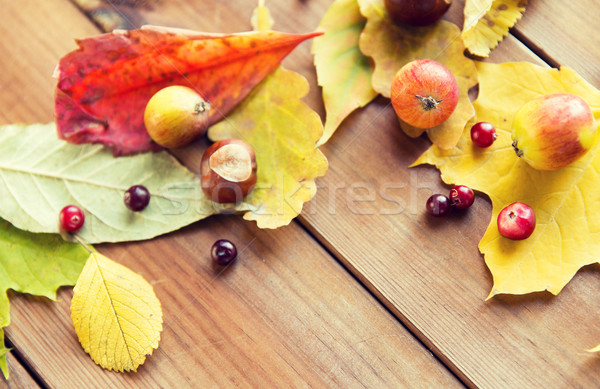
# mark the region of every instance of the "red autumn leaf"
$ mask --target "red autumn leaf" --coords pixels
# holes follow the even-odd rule
[[[99,143],[112,147],[115,155],[121,155],[144,151],[161,149],[149,137],[143,124],[143,111],[150,97],[159,90],[170,85],[183,85],[195,88],[211,105],[208,122],[212,124],[220,120],[230,111],[301,42],[321,33],[297,35],[271,31],[267,32],[253,32],[228,35],[204,34],[192,31],[146,26],[139,30],[117,31],[77,41],[79,49],[68,54],[60,60],[57,69],[58,84],[56,89],[55,114],[59,137],[73,143]]]

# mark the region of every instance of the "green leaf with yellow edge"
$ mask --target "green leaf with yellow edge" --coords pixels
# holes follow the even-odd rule
[[[74,285],[89,254],[81,245],[65,242],[59,235],[47,234],[33,234],[16,228],[6,221],[0,219],[0,364],[0,368],[7,378],[8,374],[4,344],[4,335],[3,328],[10,324],[9,301],[6,290],[11,289],[18,292],[46,297],[52,300],[56,299],[56,291],[60,286]]]
[[[521,18],[524,11],[527,0],[466,0],[464,10],[464,25],[461,37],[470,53],[482,57],[487,57],[489,54],[508,33],[510,28]]]
[[[455,146],[467,121],[474,116],[473,107],[468,97],[468,91],[477,84],[477,74],[474,62],[464,56],[465,47],[460,38],[460,30],[452,23],[440,20],[432,25],[424,27],[415,27],[405,26],[394,23],[385,8],[383,0],[358,0],[361,12],[368,20],[359,41],[360,50],[375,61],[375,67],[372,79],[373,88],[383,96],[390,97],[392,80],[397,72],[403,65],[416,59],[425,58],[432,59],[446,66],[454,75],[459,86],[460,96],[457,108],[446,122],[427,131],[431,141],[440,148],[448,149]],[[420,136],[425,130],[412,127],[400,121],[401,128],[411,137]]]
[[[557,295],[582,266],[598,262],[600,249],[600,226],[598,192],[600,185],[600,155],[597,146],[569,167],[555,171],[539,171],[517,158],[511,145],[511,126],[514,115],[523,104],[540,95],[563,92],[579,95],[589,104],[596,118],[600,120],[600,92],[569,68],[563,66],[561,70],[544,68],[528,63],[508,63],[500,64],[478,63],[480,85],[479,98],[475,101],[476,117],[472,122],[487,121],[496,127],[498,138],[490,148],[480,150],[471,143],[469,131],[465,131],[456,147],[446,151],[432,145],[414,164],[434,164],[440,169],[442,178],[448,184],[463,184],[485,193],[490,197],[493,207],[491,222],[478,246],[493,276],[493,287],[488,298],[500,293],[523,294],[546,290]],[[515,201],[525,202],[535,210],[537,221],[536,229],[529,238],[521,241],[512,241],[499,235],[496,220],[501,209]]]
[[[57,138],[55,124],[0,125],[0,216],[19,228],[33,232],[59,233],[58,214],[63,207],[69,204],[76,204],[85,212],[86,220],[78,235],[90,243],[124,241],[147,239],[170,232],[214,214],[219,211],[201,191],[200,179],[167,152],[147,153],[115,158],[109,150],[100,145],[73,145]],[[150,202],[143,212],[132,212],[123,204],[123,195],[131,185],[144,185],[152,193]]]
[[[71,305],[71,316],[77,336],[83,348],[97,364],[106,369],[118,371],[135,371],[158,346],[162,329],[162,311],[160,303],[153,291],[152,286],[139,275],[99,253],[91,253],[74,288],[74,293]]]
[[[358,44],[360,35],[367,21],[360,12],[357,0],[336,0],[330,7],[320,22],[318,30],[324,31],[324,35],[314,38],[311,50],[313,54],[319,84],[322,88],[322,92],[326,113],[326,118],[323,135],[317,145],[321,145],[328,141],[338,127],[349,114],[356,109],[365,106],[378,95],[371,85],[373,66],[369,58],[362,54]]]
[[[255,220],[259,228],[277,228],[287,224],[301,212],[303,204],[311,199],[316,193],[315,178],[325,175],[328,166],[327,159],[314,145],[322,136],[323,127],[319,116],[300,100],[309,90],[309,85],[305,78],[294,72],[279,67],[257,86],[247,98],[225,120],[210,127],[208,133],[209,138],[214,141],[232,138],[242,139],[251,145],[255,150],[257,166],[257,184],[238,209],[250,209],[244,215],[245,220]]]

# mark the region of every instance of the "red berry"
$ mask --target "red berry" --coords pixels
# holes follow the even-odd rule
[[[534,231],[536,223],[535,213],[531,207],[523,203],[515,202],[506,207],[499,213],[497,221],[498,229],[501,235],[512,240],[520,240],[528,238]]]
[[[450,196],[451,204],[457,209],[461,209],[461,210],[469,208],[474,202],[475,197],[474,196],[474,192],[468,187],[464,185],[458,185],[451,189],[449,198]]]
[[[496,131],[494,126],[490,123],[486,122],[479,122],[472,126],[471,131],[471,138],[473,143],[477,146],[483,148],[487,148],[493,144],[497,137]]]
[[[225,239],[221,239],[216,241],[213,245],[211,249],[211,256],[213,261],[219,265],[224,266],[228,265],[236,259],[237,255],[237,250],[235,245],[230,241]]]
[[[441,194],[434,194],[427,200],[426,205],[426,209],[429,214],[436,217],[441,217],[445,216],[450,212],[451,208],[450,200],[445,196]]]
[[[85,221],[85,216],[81,209],[74,205],[68,205],[61,210],[59,214],[59,218],[60,226],[65,230],[69,232],[75,232],[79,230],[83,225]]]
[[[147,188],[141,185],[134,185],[127,190],[124,195],[124,203],[130,210],[135,211],[141,211],[146,208],[149,203],[150,199],[150,194]]]

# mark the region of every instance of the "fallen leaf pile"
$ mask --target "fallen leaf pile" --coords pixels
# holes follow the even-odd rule
[[[521,294],[547,290],[557,295],[581,267],[598,261],[600,225],[596,192],[600,186],[598,146],[571,167],[553,172],[536,171],[516,157],[511,146],[510,131],[513,115],[526,102],[541,95],[566,91],[583,97],[600,120],[600,93],[569,68],[547,69],[526,63],[488,64],[466,58],[465,49],[485,58],[523,14],[526,0],[466,0],[463,32],[451,22],[439,21],[427,27],[405,27],[392,22],[382,0],[335,0],[320,22],[320,32],[296,35],[270,31],[273,22],[262,0],[252,18],[256,31],[229,35],[211,34],[152,26],[130,31],[117,31],[77,41],[80,48],[62,58],[58,66],[54,125],[7,125],[0,128],[0,224],[0,268],[11,270],[0,273],[0,369],[8,376],[3,328],[10,324],[7,289],[54,298],[58,286],[76,283],[71,309],[75,331],[85,351],[103,368],[119,371],[136,370],[158,345],[162,324],[161,306],[148,281],[104,256],[63,240],[57,235],[29,233],[58,233],[58,211],[67,204],[78,204],[86,214],[86,223],[77,236],[89,243],[140,240],[170,232],[224,210],[243,212],[245,220],[255,220],[259,228],[276,228],[289,224],[316,193],[315,178],[325,175],[329,163],[316,146],[326,143],[349,114],[373,100],[379,94],[388,98],[393,77],[403,65],[415,59],[430,58],[447,66],[457,78],[460,92],[459,104],[447,122],[426,131],[433,144],[415,163],[437,165],[446,184],[464,184],[489,196],[493,204],[492,220],[479,245],[495,281],[489,297],[502,293]],[[258,168],[256,188],[238,206],[213,204],[202,192],[199,178],[151,140],[143,124],[143,111],[151,95],[169,85],[191,86],[210,102],[208,138],[213,141],[231,138],[243,139],[255,149]],[[315,37],[312,50],[327,116],[324,128],[319,116],[300,100],[310,91],[305,77],[281,67],[280,63],[300,42]],[[495,220],[502,207],[519,200],[535,208],[538,226],[527,241],[510,241],[499,236]],[[480,120],[493,123],[500,135],[489,149],[474,149],[467,128]],[[132,185],[145,185],[151,193],[150,205],[142,212],[133,213],[123,205],[123,193]],[[411,137],[419,137],[424,131],[400,122],[401,128]],[[472,104],[469,91],[479,83],[479,98]]]
[[[522,294],[545,290],[558,294],[582,266],[598,262],[600,223],[596,215],[600,210],[596,195],[599,182],[600,159],[597,146],[578,162],[562,170],[551,172],[537,171],[515,156],[511,143],[511,128],[513,116],[522,105],[534,98],[551,93],[566,92],[581,96],[590,106],[596,118],[600,118],[600,92],[586,82],[570,68],[546,69],[527,63],[490,64],[471,60],[464,56],[465,48],[477,56],[486,57],[521,17],[526,5],[526,0],[467,0],[464,9],[465,20],[462,32],[452,23],[440,21],[426,27],[408,27],[394,23],[387,13],[383,0],[336,0],[324,17],[320,26],[326,33],[313,41],[313,53],[327,115],[325,140],[329,138],[347,115],[372,100],[372,90],[389,98],[391,82],[396,72],[409,61],[420,58],[430,58],[442,63],[451,70],[457,79],[461,95],[458,107],[449,120],[436,128],[426,130],[433,145],[414,164],[432,164],[440,169],[443,180],[449,185],[462,184],[489,195],[494,207],[489,226],[479,245],[495,281],[488,298],[501,293]],[[513,241],[499,236],[496,220],[501,209],[515,201],[525,202],[536,211],[537,226],[532,236],[522,241]],[[498,131],[498,139],[488,150],[473,146],[468,129],[481,120],[492,123]],[[400,122],[401,128],[411,137],[420,136],[424,131]],[[479,82],[478,98],[471,103],[467,92]],[[600,351],[599,346],[591,351]]]
[[[61,138],[73,143],[100,143],[113,148],[115,156],[159,149],[158,145],[152,142],[143,124],[143,112],[150,97],[159,90],[170,85],[183,85],[196,89],[204,99],[210,102],[209,123],[214,123],[220,120],[235,106],[301,42],[318,34],[293,35],[270,31],[230,35],[217,35],[185,30],[168,29],[154,26],[148,26],[139,30],[113,32],[84,39],[78,41],[79,49],[68,54],[60,60],[57,70],[58,81],[56,94],[55,113],[58,132]]]
[[[472,145],[469,132],[465,131],[456,148],[447,151],[433,145],[414,164],[433,164],[439,168],[444,182],[451,184],[459,183],[485,193],[490,197],[493,207],[491,222],[479,245],[494,279],[494,284],[489,297],[501,293],[522,294],[546,290],[557,295],[581,267],[598,261],[600,249],[600,220],[596,217],[600,210],[597,195],[600,184],[600,157],[597,147],[571,166],[557,171],[541,171],[534,169],[516,156],[511,144],[511,126],[513,117],[521,106],[535,97],[553,93],[566,92],[581,96],[590,106],[596,117],[600,119],[600,92],[589,84],[570,68],[549,69],[526,63],[478,63],[480,86],[479,96],[475,103],[476,116],[472,122],[486,121],[492,123],[498,131],[498,138],[489,149],[478,149]],[[502,208],[515,201],[525,202],[536,211],[537,225],[532,236],[522,241],[513,241],[500,237],[495,220]]]
[[[460,30],[454,23],[439,21],[430,26],[416,28],[396,24],[386,12],[383,0],[336,0],[326,14],[320,26],[326,33],[314,39],[313,50],[319,82],[323,87],[323,98],[327,113],[324,140],[328,139],[347,115],[355,109],[365,105],[375,97],[373,91],[386,97],[390,96],[391,86],[394,75],[405,64],[418,58],[429,58],[441,63],[452,71],[459,85],[460,97],[457,108],[448,120],[439,126],[426,130],[433,143],[443,148],[451,148],[456,144],[466,123],[475,114],[468,96],[469,90],[477,84],[477,75],[474,62],[463,55],[465,47],[460,37]],[[418,137],[425,131],[401,122],[401,127],[410,137]]]
[[[0,228],[0,243],[6,241],[3,267],[10,270],[9,275],[0,276],[4,293],[0,331],[9,324],[7,289],[53,297],[59,285],[73,285],[83,265],[81,260],[82,246],[64,242],[58,235],[33,240],[28,233],[10,226],[33,232],[59,232],[58,215],[64,205],[77,204],[87,217],[84,226],[77,234],[79,240],[91,243],[149,239],[223,211],[246,212],[245,219],[256,221],[260,228],[276,228],[289,224],[316,193],[315,179],[327,172],[327,160],[315,146],[324,133],[319,116],[300,100],[308,91],[308,82],[301,75],[280,68],[279,63],[299,43],[320,33],[294,35],[271,31],[272,19],[261,0],[252,20],[259,31],[229,35],[199,33],[194,31],[149,27],[131,31],[117,31],[78,41],[79,49],[62,58],[57,69],[58,81],[55,104],[56,124],[10,125],[0,127],[0,194],[5,200],[0,205],[0,216],[7,221]],[[122,371],[135,370],[158,345],[163,322],[160,305],[150,285],[138,275],[98,253],[92,253],[76,284],[71,309],[75,330],[84,349],[96,363],[107,369]],[[244,139],[254,147],[259,165],[257,185],[251,195],[238,205],[221,205],[211,202],[202,192],[199,177],[166,152],[142,153],[160,149],[150,139],[143,125],[143,111],[148,100],[158,89],[175,84],[191,86],[210,102],[211,138],[232,137]],[[150,204],[141,212],[132,212],[123,204],[123,193],[133,185],[145,185],[151,193]],[[0,367],[7,377],[6,349],[0,341]],[[229,119],[215,125],[227,115]]]

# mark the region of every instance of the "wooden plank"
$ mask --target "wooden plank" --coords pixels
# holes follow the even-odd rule
[[[575,2],[547,1],[529,1],[523,19],[514,27],[517,33],[524,36],[536,49],[541,51],[543,56],[547,56],[560,65],[567,65],[578,71],[585,79],[596,87],[600,88],[600,40],[597,24],[600,13],[600,5],[597,0],[579,0]]]
[[[166,237],[143,243],[102,246],[100,251],[141,274],[152,283],[163,306],[165,320],[160,347],[134,375],[109,373],[94,365],[78,344],[68,315],[72,289],[62,290],[57,303],[27,296],[13,296],[12,324],[7,332],[24,353],[27,360],[51,387],[83,387],[90,382],[107,387],[256,387],[260,386],[363,387],[433,387],[456,387],[461,385],[416,340],[334,261],[296,225],[277,231],[262,231],[237,217],[217,217]],[[238,263],[224,271],[211,265],[208,255],[210,244],[223,236],[237,242],[241,252]]]
[[[37,383],[24,367],[14,356],[11,351],[7,357],[8,366],[10,373],[10,377],[7,381],[3,376],[0,380],[0,388],[15,389],[37,389],[41,387]]]
[[[69,304],[72,294],[71,288],[61,289],[56,303],[42,298],[11,293],[11,324],[5,332],[28,364],[49,387],[69,388],[94,387],[299,387],[462,387],[459,381],[296,223],[276,231],[262,231],[237,216],[212,218],[173,234],[147,242],[98,246],[102,252],[139,273],[153,284],[164,310],[164,330],[159,348],[136,373],[121,374],[104,371],[93,363],[79,345],[70,320]],[[3,39],[0,44],[5,54],[0,60],[3,69],[0,92],[0,104],[12,106],[0,119],[0,123],[52,121],[52,91],[56,82],[49,77],[57,59],[72,47],[72,39],[98,32],[67,0],[21,1],[0,0],[6,21],[2,26]],[[225,271],[210,264],[209,247],[217,238],[229,238],[237,244],[240,251],[239,261]],[[184,153],[191,162],[202,152],[200,148]],[[41,94],[33,105],[28,102],[36,93]]]
[[[491,277],[476,246],[489,221],[491,205],[480,196],[475,207],[464,215],[433,221],[424,215],[423,204],[431,193],[448,191],[433,168],[407,168],[430,144],[423,138],[412,140],[400,131],[388,101],[380,98],[364,110],[351,116],[323,150],[330,160],[330,171],[319,183],[320,189],[315,200],[304,210],[301,221],[425,343],[466,382],[476,387],[592,387],[600,381],[597,357],[583,351],[600,343],[600,330],[596,324],[600,303],[593,297],[600,289],[594,282],[596,276],[591,269],[584,269],[557,298],[541,293],[529,296],[503,296],[484,302],[491,287]],[[241,2],[217,4],[208,11],[204,0],[158,4],[154,10],[138,10],[146,21],[217,32],[224,17],[236,21],[228,27],[239,31],[239,16],[227,8],[240,9]],[[313,29],[331,1],[281,1],[267,3],[280,29],[293,32],[303,32]],[[492,54],[490,61],[525,60],[543,64],[538,58],[510,35]],[[308,45],[302,45],[285,64],[307,76],[312,86],[316,84]],[[462,1],[455,1],[448,17],[462,26]],[[318,88],[314,88],[306,101],[322,113]]]

